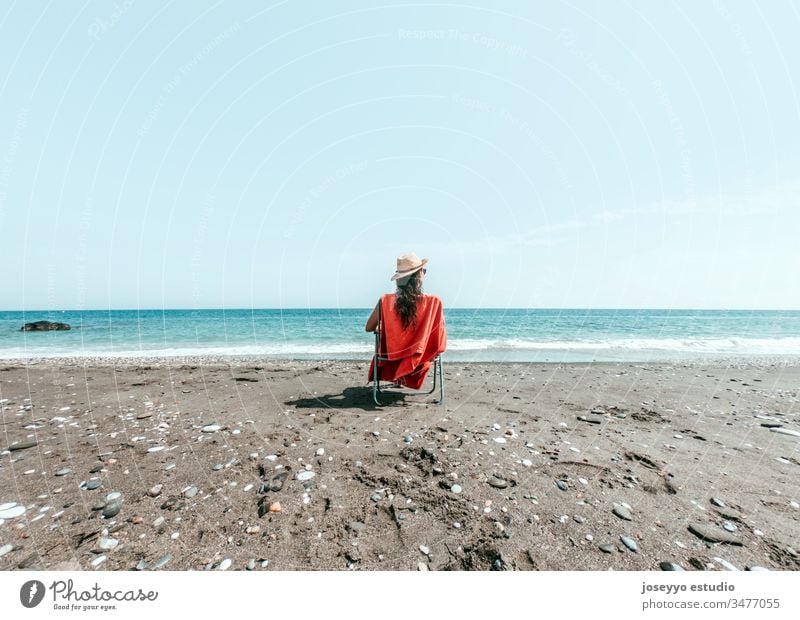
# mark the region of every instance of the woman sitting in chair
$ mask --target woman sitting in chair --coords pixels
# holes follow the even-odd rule
[[[428,259],[420,259],[413,253],[398,256],[396,273],[390,279],[397,282],[397,293],[382,296],[366,323],[365,331],[378,333],[379,379],[416,389],[421,387],[433,360],[446,350],[446,334],[441,301],[438,297],[422,293],[422,285]],[[375,380],[374,370],[375,358],[373,358],[369,373],[369,380]]]

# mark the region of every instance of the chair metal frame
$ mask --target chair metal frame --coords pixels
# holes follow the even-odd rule
[[[391,361],[388,357],[380,355],[380,344],[382,321],[381,323],[380,302],[378,305],[378,323],[375,332],[375,349],[373,361],[373,399],[377,406],[382,406],[382,403],[378,400],[378,395],[382,393],[380,385],[379,366],[379,361]],[[440,392],[439,399],[435,404],[442,405],[444,401],[444,384],[441,354],[435,357],[433,361],[433,385],[430,391],[424,393],[430,395],[436,390],[437,380],[437,371],[439,376],[439,386]]]

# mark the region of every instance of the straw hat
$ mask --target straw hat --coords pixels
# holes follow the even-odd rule
[[[428,261],[428,259],[419,259],[414,252],[401,255],[397,258],[397,266],[395,274],[389,279],[392,281],[402,278],[404,278],[422,269]]]

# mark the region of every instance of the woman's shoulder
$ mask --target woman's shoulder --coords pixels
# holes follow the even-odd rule
[[[438,296],[430,294],[424,293],[423,296],[427,303],[442,303],[442,301]]]

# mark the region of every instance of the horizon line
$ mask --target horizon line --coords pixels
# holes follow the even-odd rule
[[[195,312],[212,310],[217,311],[254,311],[269,310],[273,311],[296,310],[359,310],[370,311],[370,306],[327,307],[323,306],[288,306],[284,307],[209,307],[197,308],[175,307],[106,308],[62,309],[0,309],[0,312],[31,313],[86,312],[157,311],[184,311]],[[714,307],[598,307],[560,307],[534,306],[524,307],[512,306],[504,307],[482,306],[447,306],[443,309],[470,310],[544,310],[561,311],[565,310],[588,311],[601,310],[605,311],[654,310],[671,312],[682,311],[726,311],[749,312],[799,312],[800,308],[736,308]]]

